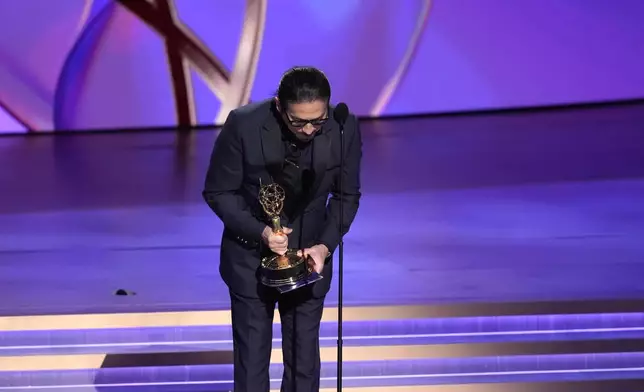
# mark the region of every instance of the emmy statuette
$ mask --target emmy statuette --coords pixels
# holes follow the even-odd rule
[[[285,255],[280,255],[276,254],[265,257],[261,260],[260,271],[260,275],[261,281],[264,285],[275,288],[282,293],[288,292],[313,283],[323,278],[322,276],[316,273],[309,264],[309,259],[298,255],[298,250],[288,249]],[[260,185],[259,201],[264,211],[270,219],[273,232],[278,234],[282,232],[280,217],[283,208],[285,197],[285,191],[280,185],[274,183],[266,185]]]

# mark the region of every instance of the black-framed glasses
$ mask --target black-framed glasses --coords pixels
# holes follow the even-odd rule
[[[308,120],[300,119],[292,119],[287,115],[285,116],[290,125],[296,128],[302,128],[306,126],[308,124],[310,124],[315,127],[321,126],[325,124],[328,120],[328,117],[321,118]]]

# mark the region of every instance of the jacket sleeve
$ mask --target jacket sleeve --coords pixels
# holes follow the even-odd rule
[[[329,201],[328,200],[327,207],[325,224],[318,242],[327,246],[329,252],[333,252],[338,245],[341,239],[340,230],[340,225],[342,225],[342,236],[348,233],[357,213],[361,196],[360,170],[362,157],[362,142],[360,126],[355,116],[351,115],[348,119],[345,130],[345,134],[350,136],[349,140],[345,140],[344,162],[343,183],[343,198],[340,197],[339,176],[340,170],[334,183]],[[343,203],[343,215],[345,216],[340,217],[340,204]],[[353,129],[353,132],[347,132],[348,129]]]
[[[236,235],[250,241],[261,242],[261,235],[266,225],[253,215],[244,199],[238,192],[241,187],[244,176],[243,147],[239,130],[238,119],[234,111],[231,111],[224,124],[214,144],[206,177],[204,189],[202,194],[206,202],[221,220],[226,228]]]

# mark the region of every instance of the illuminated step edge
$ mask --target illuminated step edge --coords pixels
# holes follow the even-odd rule
[[[573,301],[494,303],[457,303],[413,305],[386,305],[344,306],[343,318],[346,321],[385,320],[464,317],[555,314],[625,313],[641,312],[644,307],[644,300],[612,300],[582,301]],[[211,311],[184,311],[137,313],[111,313],[11,316],[0,316],[0,331],[88,329],[150,327],[199,326],[230,325],[230,310],[213,310]],[[324,310],[323,321],[328,322],[337,321],[337,309],[329,304]],[[279,316],[276,320],[279,324]]]
[[[450,345],[465,344],[490,344],[530,342],[554,342],[591,340],[635,340],[644,338],[644,313],[618,313],[614,314],[546,315],[419,319],[369,321],[345,321],[343,328],[344,344],[349,347]],[[16,331],[0,332],[0,357],[11,357],[29,355],[64,355],[177,352],[228,351],[232,349],[232,332],[230,326],[194,326],[187,327],[119,328],[106,329],[34,331]],[[337,323],[326,322],[321,325],[321,346],[334,347],[337,341]],[[281,342],[280,325],[274,325],[274,344],[277,348]],[[440,349],[436,347],[434,352],[439,353]]]
[[[343,383],[346,388],[370,387],[466,384],[471,383],[541,383],[550,382],[633,379],[644,380],[644,353],[622,353],[618,354],[589,354],[489,357],[457,359],[352,362],[344,364]],[[4,390],[23,389],[29,386],[30,390],[101,387],[170,386],[184,386],[186,391],[202,386],[209,386],[209,390],[228,390],[232,385],[232,365],[211,365],[204,366],[149,367],[145,368],[111,368],[70,371],[16,372],[0,372],[0,386]],[[324,362],[322,373],[322,388],[332,388],[335,384],[336,364]],[[271,366],[272,388],[278,388],[283,366],[276,364]]]

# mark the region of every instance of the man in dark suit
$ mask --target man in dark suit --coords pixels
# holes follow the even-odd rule
[[[333,119],[333,108],[330,104],[331,88],[323,72],[311,67],[294,67],[283,75],[275,98],[241,107],[230,113],[214,145],[203,194],[207,203],[224,224],[220,257],[220,272],[230,291],[234,348],[234,379],[236,392],[269,392],[269,363],[272,347],[272,327],[275,307],[278,306],[281,319],[283,366],[282,392],[319,392],[320,362],[319,331],[325,297],[330,287],[332,272],[332,254],[340,242],[340,228],[345,235],[357,214],[360,197],[360,168],[362,153],[362,140],[356,116],[350,115],[344,128],[344,152],[340,151],[341,144],[339,126]],[[283,294],[261,284],[257,275],[261,257],[271,253],[285,254],[287,248],[300,249],[313,260],[315,270],[323,275],[323,279],[311,285]],[[274,234],[258,201],[259,185],[279,183],[287,192],[282,217],[285,234]],[[340,153],[344,153],[343,198],[339,195]],[[345,216],[340,217],[340,202]]]

